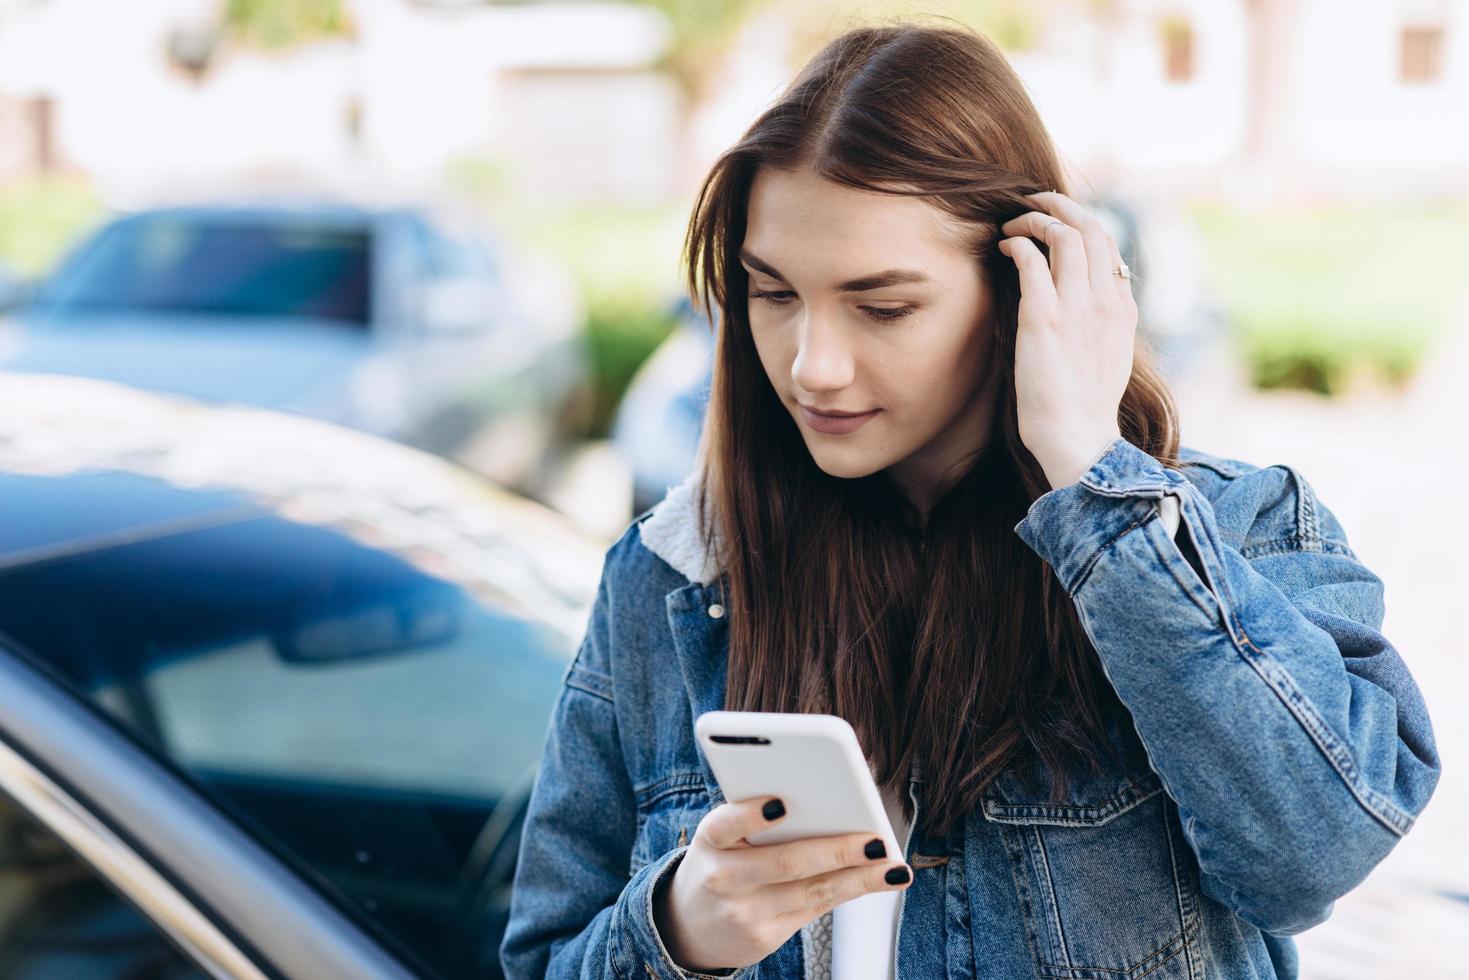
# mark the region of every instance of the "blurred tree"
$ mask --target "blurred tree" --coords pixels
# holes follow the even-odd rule
[[[983,34],[1006,51],[1025,51],[1038,45],[1047,21],[1055,17],[1058,7],[1105,6],[1114,0],[953,0],[937,5],[918,5],[909,0],[871,0],[858,4],[836,0],[805,0],[793,14],[793,58],[802,63],[839,32],[866,23],[889,23],[908,20],[933,26],[964,25]]]
[[[714,73],[718,70],[729,42],[750,13],[761,5],[761,0],[640,0],[643,4],[661,12],[670,26],[672,37],[669,47],[658,67],[669,72],[679,84],[688,102],[698,101]]]
[[[280,49],[304,42],[329,37],[351,36],[353,27],[341,0],[227,0],[223,14],[226,33],[233,39],[251,46],[267,49]]]
[[[700,103],[721,67],[740,28],[756,13],[769,13],[776,21],[784,21],[792,33],[794,69],[839,32],[859,24],[909,19],[924,22],[946,19],[974,27],[1007,50],[1018,51],[1036,46],[1046,21],[1071,8],[1105,17],[1114,11],[1119,0],[951,0],[941,5],[942,14],[935,17],[931,7],[920,7],[909,0],[867,0],[858,4],[845,0],[803,0],[799,3],[785,3],[772,0],[639,0],[665,15],[673,36],[661,66],[677,80],[689,104]]]
[[[0,182],[0,260],[27,277],[44,274],[67,247],[107,215],[107,207],[87,177],[71,174],[53,174]]]

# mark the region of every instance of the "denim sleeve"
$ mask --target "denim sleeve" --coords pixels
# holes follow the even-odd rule
[[[1296,470],[1277,464],[1234,477],[1221,513],[1191,481],[1120,437],[1080,479],[1037,498],[1014,530],[1050,567],[1076,605],[1079,617],[1169,796],[1176,801],[1183,831],[1198,860],[1204,892],[1268,934],[1293,935],[1326,919],[1336,899],[1358,884],[1412,826],[1437,784],[1441,765],[1421,692],[1396,649],[1380,632],[1384,611],[1383,582],[1356,558],[1339,523]],[[1183,520],[1176,539],[1162,525],[1160,507],[1175,499]]]
[[[619,543],[609,553],[585,637],[563,676],[563,684],[552,710],[540,764],[531,791],[521,837],[507,926],[498,951],[507,980],[554,978],[712,978],[717,975],[684,970],[672,960],[657,933],[652,914],[653,888],[676,867],[687,846],[672,850],[629,876],[627,869],[637,827],[635,800],[621,749],[613,691],[609,642],[608,570]],[[746,972],[718,974],[716,980],[729,980]]]

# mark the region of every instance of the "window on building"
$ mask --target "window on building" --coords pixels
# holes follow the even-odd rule
[[[1400,78],[1402,82],[1417,84],[1437,82],[1442,78],[1442,56],[1444,33],[1442,25],[1407,25],[1401,31],[1400,54]]]
[[[1169,17],[1160,22],[1160,31],[1165,82],[1180,83],[1192,81],[1194,73],[1194,32],[1188,21],[1180,17]]]
[[[58,167],[58,157],[55,141],[55,102],[50,96],[39,96],[29,101],[33,148],[34,166],[37,171],[44,174],[54,172]]]

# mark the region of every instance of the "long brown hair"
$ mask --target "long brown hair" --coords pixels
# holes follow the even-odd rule
[[[728,607],[727,709],[836,713],[852,724],[881,786],[895,790],[911,822],[905,774],[915,756],[922,760],[923,826],[943,834],[972,807],[993,778],[1027,753],[1050,769],[1053,794],[1065,794],[1069,768],[1111,754],[1104,718],[1120,706],[1061,583],[1013,531],[1032,501],[1052,488],[1018,434],[1013,376],[1019,283],[1012,261],[997,250],[1000,224],[1035,207],[1023,194],[1066,187],[1053,145],[1018,78],[997,47],[974,31],[907,23],[850,29],[818,52],[783,93],[714,164],[698,195],[684,243],[690,293],[705,316],[718,312],[713,382],[698,463],[703,479],[700,503],[707,546],[718,549]],[[760,167],[807,168],[845,186],[920,197],[961,221],[992,295],[999,380],[993,436],[922,517],[885,471],[854,479],[831,478],[816,466],[757,358],[747,315],[747,275],[739,262],[752,177]],[[1141,334],[1118,419],[1121,435],[1168,466],[1177,465],[1176,410]]]

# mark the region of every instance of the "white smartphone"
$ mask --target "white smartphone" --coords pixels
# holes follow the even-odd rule
[[[757,712],[714,710],[699,715],[694,724],[697,739],[727,801],[734,802],[768,794],[782,798],[788,816],[777,825],[745,835],[750,844],[769,844],[810,837],[862,832],[883,838],[890,856],[904,853],[886,813],[880,793],[852,726],[843,718],[829,714]]]

